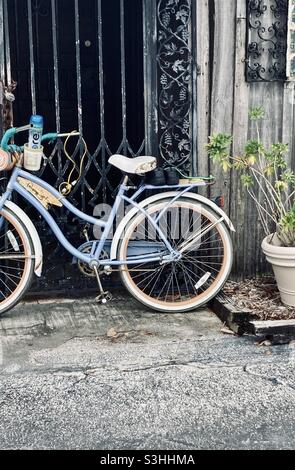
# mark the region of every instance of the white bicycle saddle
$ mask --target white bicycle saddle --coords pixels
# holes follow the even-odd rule
[[[118,154],[114,154],[109,158],[108,162],[112,165],[121,170],[122,172],[132,174],[144,174],[153,170],[157,167],[157,161],[155,157],[149,156],[142,156],[131,158]]]

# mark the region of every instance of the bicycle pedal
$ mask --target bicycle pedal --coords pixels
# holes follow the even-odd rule
[[[112,300],[112,294],[108,291],[98,295],[95,299],[98,303],[105,304],[110,301]]]

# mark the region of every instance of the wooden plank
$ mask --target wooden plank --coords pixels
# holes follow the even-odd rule
[[[284,85],[279,82],[272,82],[270,83],[257,83],[251,85],[250,101],[251,100],[250,108],[261,106],[265,109],[265,117],[260,124],[260,138],[264,145],[268,146],[273,143],[282,141],[283,102]],[[257,211],[255,206],[252,202],[248,200],[248,206],[246,216],[246,222],[249,228],[248,235],[244,248],[244,255],[246,262],[245,271],[251,275],[255,275],[263,273],[269,273],[271,269],[264,256],[261,249],[261,243],[265,235],[261,225],[258,220]],[[249,138],[257,138],[255,124],[249,120]]]
[[[264,107],[265,113],[265,117],[259,125],[260,129],[260,136],[263,143],[267,146],[275,142],[282,141],[283,101],[284,87],[282,83],[252,83],[250,88],[249,101],[249,109],[260,106]],[[271,272],[271,268],[266,261],[261,249],[261,243],[265,234],[258,220],[257,210],[255,204],[248,196],[245,201],[245,213],[244,218],[245,232],[243,248],[244,270],[244,275],[250,277],[258,274]],[[257,139],[256,127],[255,123],[249,120],[248,127],[248,138]]]
[[[279,320],[257,321],[252,321],[251,324],[252,325],[254,334],[258,336],[265,336],[271,338],[275,338],[276,342],[287,342],[291,340],[295,339],[295,318],[290,320]]]
[[[208,157],[204,147],[208,141],[209,129],[210,94],[209,71],[209,63],[210,59],[209,54],[209,0],[203,0],[202,2],[198,2],[196,14],[197,34],[197,63],[199,67],[197,81],[197,125],[198,147],[197,171],[198,175],[207,176],[209,171]],[[203,195],[206,195],[206,191],[203,191]]]
[[[258,217],[255,205],[248,195],[245,195],[244,208],[244,222],[245,228],[243,244],[240,248],[241,250],[241,256],[243,260],[243,269],[240,270],[241,277],[253,276],[256,272],[256,261],[255,257],[256,253],[257,239],[256,229],[258,224]],[[259,97],[264,84],[257,84],[251,84],[249,95],[249,99],[248,114],[251,107],[260,105]],[[256,138],[255,129],[252,122],[248,119],[248,138]]]
[[[242,335],[245,333],[253,333],[253,327],[250,320],[255,320],[258,316],[253,315],[251,311],[247,309],[243,309],[239,308],[231,303],[229,298],[221,294],[215,297],[209,304],[210,307],[213,311],[224,324],[237,334]]]
[[[249,85],[245,79],[245,65],[244,61],[245,57],[247,24],[246,15],[246,2],[243,0],[237,0],[236,34],[235,51],[235,66],[234,99],[233,128],[233,154],[237,155],[243,152],[244,146],[248,136],[249,95]],[[245,271],[245,257],[243,248],[249,231],[249,226],[245,224],[246,198],[246,191],[239,177],[236,172],[232,172],[230,192],[230,217],[235,227],[236,231],[234,238],[234,252],[233,273],[236,278],[241,278]]]
[[[284,328],[295,327],[295,319],[290,319],[288,320],[267,320],[261,321],[263,320],[252,322],[255,327],[257,331],[261,331],[266,328],[273,327],[273,328],[284,327]]]
[[[294,118],[294,95],[295,81],[289,81],[284,84],[283,105],[283,109],[282,132],[282,142],[288,144],[289,144],[289,148],[288,163],[291,166],[293,152],[294,152],[293,134]]]
[[[287,320],[267,320],[263,321],[258,319],[258,316],[249,310],[245,309],[241,309],[232,304],[229,297],[222,294],[220,294],[210,301],[209,305],[214,312],[223,323],[234,332],[237,334],[242,335],[246,333],[269,338],[273,344],[283,344],[295,339],[295,319]]]
[[[257,232],[258,228],[258,217],[257,210],[254,203],[247,194],[245,201],[245,212],[244,216],[245,226],[245,233],[244,244],[242,249],[242,253],[244,258],[244,276],[251,277],[256,275],[257,259],[256,261],[257,244],[262,242],[261,241]],[[267,83],[252,83],[251,85],[249,99],[249,110],[255,107],[262,105],[261,97],[263,97],[263,91]],[[253,139],[257,138],[255,126],[253,122],[249,118],[248,127],[248,138]]]
[[[215,0],[214,42],[213,49],[214,53],[213,60],[213,65],[211,111],[211,123],[210,134],[221,132],[232,134],[233,118],[234,75],[234,71],[235,59],[234,55],[236,10],[236,0],[227,0],[226,9],[224,5],[224,0]],[[216,197],[224,193],[226,205],[225,210],[229,212],[229,196],[230,174],[225,175],[219,165],[215,165],[210,161],[209,170],[216,178],[216,184],[211,189],[211,196]]]

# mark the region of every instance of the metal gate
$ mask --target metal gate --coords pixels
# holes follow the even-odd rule
[[[112,152],[133,156],[153,153],[163,164],[176,166],[190,173],[195,156],[196,142],[194,119],[196,108],[196,66],[193,55],[195,36],[195,0],[0,0],[0,67],[3,95],[1,92],[3,128],[26,123],[32,113],[42,114],[45,119],[45,131],[67,131],[78,129],[87,143],[88,149],[82,177],[68,198],[89,214],[98,202],[110,202],[122,175],[108,165],[107,161]],[[29,209],[46,247],[45,274],[35,289],[60,289],[87,285],[77,273],[66,267],[64,261],[60,264],[61,250],[34,210]],[[62,182],[70,168],[59,141],[55,146],[46,152],[49,157],[39,174],[56,187]],[[78,243],[80,235],[66,210],[54,214],[69,236]],[[78,161],[83,150],[81,141],[75,148],[75,157]],[[9,89],[15,94],[15,103],[9,102]]]

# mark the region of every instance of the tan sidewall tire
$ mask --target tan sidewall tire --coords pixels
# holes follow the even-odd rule
[[[233,257],[232,241],[227,228],[222,221],[218,226],[221,237],[223,241],[224,249],[226,256],[226,260],[220,274],[218,275],[214,284],[214,289],[210,289],[207,295],[202,297],[200,296],[194,301],[189,301],[187,305],[185,306],[170,303],[165,306],[165,302],[153,300],[153,299],[142,292],[134,283],[127,269],[127,266],[121,266],[120,276],[124,285],[133,297],[146,306],[158,311],[168,313],[178,313],[190,311],[202,306],[215,297],[222,288],[231,272]],[[120,241],[118,251],[118,259],[121,260],[127,259],[125,253],[127,252],[128,240],[137,224],[137,220],[142,220],[142,214],[134,216],[125,229],[125,233],[124,238]],[[221,217],[206,207],[202,205],[202,212],[212,220],[213,218],[218,220]],[[181,199],[176,202],[180,202],[191,205],[192,202]],[[153,204],[150,209],[163,205],[163,200],[158,204]]]
[[[14,225],[22,241],[25,250],[25,254],[33,258],[28,258],[25,264],[25,268],[23,272],[23,275],[19,284],[13,293],[4,301],[0,303],[0,316],[6,312],[14,307],[21,299],[27,290],[30,286],[33,276],[34,270],[34,255],[35,255],[32,241],[28,231],[21,221],[10,209],[4,208],[0,213],[0,215],[4,215],[7,220]]]

